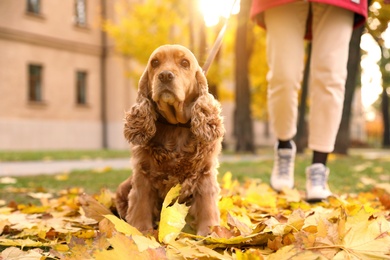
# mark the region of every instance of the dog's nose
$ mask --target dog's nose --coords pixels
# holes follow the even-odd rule
[[[163,83],[168,83],[172,81],[174,79],[175,75],[170,71],[162,71],[158,76],[159,80]]]

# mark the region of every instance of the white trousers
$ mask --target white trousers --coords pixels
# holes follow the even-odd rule
[[[345,82],[347,75],[347,67],[349,44],[353,28],[353,12],[334,6],[304,1],[299,1],[269,9],[263,14],[267,32],[267,56],[269,71],[267,75],[268,85],[268,106],[270,121],[277,138],[281,140],[288,140],[293,138],[296,133],[298,108],[298,94],[303,76],[304,64],[304,37],[306,29],[306,23],[310,7],[312,11],[312,50],[309,87],[309,134],[308,141],[310,149],[322,152],[332,152],[341,119],[344,97]]]

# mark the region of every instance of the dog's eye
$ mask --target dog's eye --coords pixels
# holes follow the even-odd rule
[[[186,59],[183,59],[181,62],[181,66],[185,67],[183,68],[188,68],[190,66],[190,62]]]
[[[158,66],[159,66],[160,62],[158,61],[160,60],[154,59],[151,61],[151,65],[154,69],[155,68]]]

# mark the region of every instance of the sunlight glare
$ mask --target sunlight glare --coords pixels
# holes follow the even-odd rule
[[[361,64],[362,69],[361,82],[362,86],[361,90],[362,100],[362,104],[365,110],[369,110],[370,106],[377,100],[382,91],[381,80],[381,75],[378,63],[381,57],[381,53],[379,48],[375,41],[370,34],[367,33],[362,36],[361,41],[361,48],[368,53],[362,57]]]
[[[219,21],[221,17],[225,17],[225,18],[229,17],[229,14],[231,10],[233,4],[234,4],[233,11],[232,9],[232,14],[236,14],[239,12],[240,8],[240,1],[238,0],[234,3],[235,0],[199,0],[199,6],[204,18],[207,27],[210,27],[216,25]]]
[[[390,23],[389,21],[388,26],[386,30],[382,35],[383,38],[385,42],[385,46],[386,48],[390,48]]]
[[[368,120],[372,119],[374,111],[372,107],[373,103],[378,99],[382,92],[382,77],[378,63],[381,58],[381,51],[379,47],[375,41],[370,34],[366,33],[362,35],[360,47],[368,53],[362,57],[361,64],[362,69],[361,82],[362,86],[361,90],[362,100],[362,104],[366,113],[366,117]],[[388,48],[390,47],[390,27],[388,27],[386,31],[382,35],[385,43],[385,47]]]

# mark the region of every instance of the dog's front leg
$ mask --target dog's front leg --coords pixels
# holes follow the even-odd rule
[[[131,190],[128,196],[128,208],[127,213],[125,219],[128,223],[136,228],[143,233],[153,230],[153,209],[155,205],[156,201],[156,193],[153,191],[148,179],[144,178],[139,174],[135,179]]]
[[[202,182],[196,190],[194,196],[194,200],[189,211],[190,215],[194,216],[194,222],[198,235],[205,236],[210,233],[210,227],[219,225],[220,221],[220,214],[217,203],[218,201],[219,187],[214,174],[206,174],[203,179]]]

